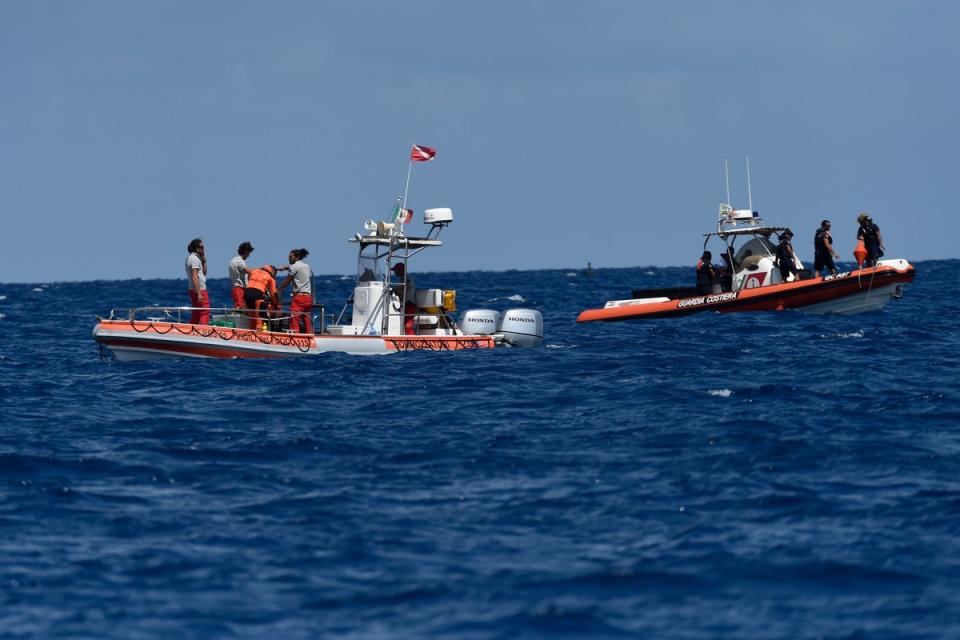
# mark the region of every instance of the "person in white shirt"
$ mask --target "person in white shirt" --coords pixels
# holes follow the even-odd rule
[[[229,276],[232,284],[232,297],[235,308],[245,308],[244,292],[248,281],[248,277],[252,272],[245,262],[255,249],[249,241],[245,241],[238,246],[238,255],[231,259],[228,265]]]
[[[209,324],[210,318],[210,302],[206,284],[207,266],[203,241],[199,238],[195,238],[188,245],[188,256],[186,260],[185,267],[188,280],[189,292],[192,310],[190,324]]]
[[[312,279],[313,275],[309,265],[302,260],[310,254],[306,248],[291,250],[288,257],[290,265],[288,274],[284,280],[277,288],[281,290],[292,283],[292,295],[290,305],[290,329],[297,334],[300,330],[300,322],[302,317],[304,324],[304,333],[313,334],[312,318],[310,314],[313,304]]]

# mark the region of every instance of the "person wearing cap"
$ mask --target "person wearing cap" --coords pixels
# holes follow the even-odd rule
[[[247,266],[246,261],[255,249],[249,241],[245,241],[238,246],[238,255],[232,258],[228,264],[228,271],[232,286],[232,297],[235,309],[245,308],[245,290],[249,275],[254,271]]]
[[[791,242],[794,233],[789,229],[785,229],[779,237],[779,243],[776,248],[776,256],[781,276],[783,282],[789,282],[791,274],[795,280],[797,276],[797,271],[795,261],[795,256]]]
[[[400,286],[396,287],[396,291],[403,290],[403,295],[401,296],[406,303],[415,303],[415,279],[411,276],[407,276],[404,263],[396,263],[391,269],[395,276],[400,282]]]
[[[264,303],[273,308],[279,308],[279,298],[275,279],[277,271],[272,265],[265,265],[259,268],[251,270],[244,291],[245,308],[252,310],[250,317],[254,319],[259,323],[258,319],[266,319],[268,315],[267,310],[263,308]]]
[[[814,241],[815,249],[814,272],[818,277],[823,269],[827,269],[830,275],[835,275],[837,272],[833,259],[839,257],[833,246],[833,241],[830,229],[832,225],[829,220],[823,220],[819,229],[816,230]]]
[[[704,251],[696,267],[696,289],[698,294],[708,294],[713,292],[713,286],[719,282],[719,276],[716,269],[712,263],[712,253],[709,251]]]
[[[859,225],[857,233],[857,240],[863,240],[867,252],[867,256],[863,266],[875,266],[878,259],[884,255],[884,249],[882,237],[879,227],[873,222],[871,217],[866,213],[860,213],[857,218]]]

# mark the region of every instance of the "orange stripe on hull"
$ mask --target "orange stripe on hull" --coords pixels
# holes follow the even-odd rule
[[[495,342],[492,337],[484,336],[406,336],[398,337],[384,336],[382,338],[389,348],[396,351],[424,350],[433,351],[458,350],[484,348],[495,348]]]
[[[279,358],[328,351],[351,351],[342,347],[330,349],[331,344],[354,343],[376,343],[371,353],[414,351],[454,351],[497,347],[493,336],[418,336],[414,335],[396,336],[334,336],[262,332],[253,330],[178,323],[145,321],[102,320],[97,327],[97,341],[110,348],[221,358]],[[358,352],[367,352],[361,346]]]

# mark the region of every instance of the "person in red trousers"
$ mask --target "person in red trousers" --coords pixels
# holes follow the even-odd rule
[[[247,266],[246,261],[255,249],[249,241],[245,241],[238,246],[238,255],[231,259],[228,265],[228,271],[232,286],[232,299],[234,304],[234,308],[240,309],[245,308],[245,289],[247,285],[249,275],[254,271]]]
[[[206,325],[210,323],[210,302],[206,284],[207,266],[203,241],[199,238],[195,238],[188,245],[188,256],[186,260],[185,267],[188,280],[189,292],[192,309],[190,323]]]
[[[288,275],[277,288],[281,290],[292,284],[292,295],[290,305],[290,329],[295,333],[300,333],[301,318],[304,324],[303,333],[312,334],[313,330],[311,312],[314,300],[313,298],[312,285],[313,274],[308,264],[303,261],[309,254],[306,248],[291,250],[288,257],[290,265]]]

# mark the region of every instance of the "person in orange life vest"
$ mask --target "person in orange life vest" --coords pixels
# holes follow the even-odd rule
[[[246,241],[239,245],[238,250],[238,255],[231,259],[228,265],[228,270],[232,285],[232,297],[235,308],[244,308],[244,303],[245,289],[246,288],[248,276],[254,271],[247,266],[246,261],[255,249],[250,242]]]
[[[188,253],[185,266],[188,281],[190,301],[193,308],[190,319],[190,324],[209,324],[210,318],[210,302],[206,284],[207,266],[203,241],[199,238],[194,238],[187,247]]]
[[[415,282],[413,278],[406,275],[405,266],[403,263],[397,263],[392,268],[393,273],[400,281],[400,286],[394,288],[394,292],[400,297],[403,302],[404,308],[404,333],[409,335],[414,333],[414,316],[417,310],[415,302]]]
[[[267,305],[273,308],[279,308],[279,297],[275,280],[276,268],[271,265],[264,265],[262,268],[251,270],[244,292],[244,301],[246,308],[253,310],[257,308],[257,301],[261,303],[259,318],[264,319],[268,318]],[[256,314],[251,313],[250,318],[257,318]]]
[[[697,278],[696,279],[696,289],[698,294],[707,294],[711,293],[713,289],[713,285],[719,281],[718,273],[712,263],[712,253],[709,251],[704,251],[696,267]]]
[[[292,295],[290,305],[290,330],[296,333],[300,333],[300,323],[302,318],[304,325],[304,333],[313,334],[312,320],[310,314],[313,304],[312,280],[313,274],[308,264],[302,261],[310,254],[306,248],[291,250],[288,257],[290,265],[288,275],[278,287],[282,290],[292,283]]]

